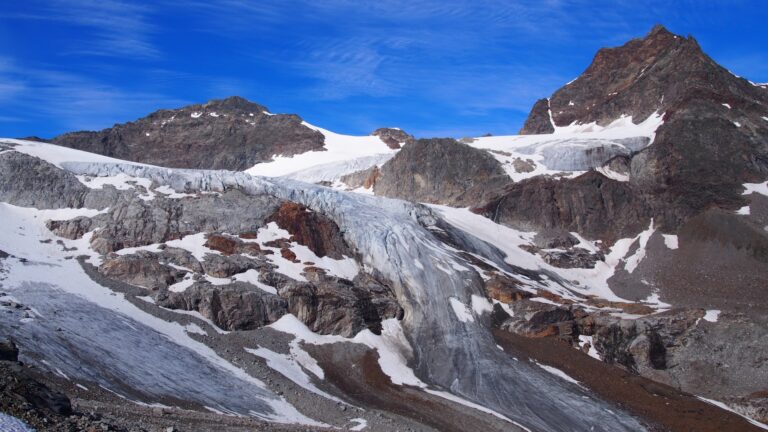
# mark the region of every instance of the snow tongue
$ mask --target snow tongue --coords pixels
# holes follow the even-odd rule
[[[637,431],[645,428],[633,417],[600,400],[580,387],[562,380],[528,362],[518,361],[498,349],[490,329],[490,314],[473,307],[473,295],[485,302],[482,278],[459,255],[436,238],[429,230],[442,220],[427,207],[400,200],[349,193],[287,179],[254,177],[241,172],[172,169],[120,164],[66,163],[63,168],[81,175],[102,176],[124,174],[145,178],[180,191],[206,190],[221,191],[237,188],[248,194],[267,194],[302,204],[331,218],[342,229],[345,240],[362,254],[363,261],[389,280],[400,304],[405,312],[402,324],[413,350],[412,365],[418,378],[429,386],[429,391],[442,390],[491,410],[525,429],[553,431]],[[488,245],[468,234],[461,238],[474,250],[488,250]],[[466,314],[458,312],[457,307],[466,309]]]

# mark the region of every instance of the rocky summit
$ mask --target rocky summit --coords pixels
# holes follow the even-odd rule
[[[50,142],[67,147],[105,155],[124,160],[177,168],[245,170],[260,162],[270,161],[276,155],[290,156],[309,151],[323,149],[324,139],[322,134],[305,126],[299,116],[282,114],[273,115],[263,106],[236,96],[170,110],[166,109],[157,111],[141,119],[95,132],[88,131],[67,133],[53,138]]]
[[[0,359],[0,429],[157,431],[326,430],[379,431],[753,431],[768,425],[768,160],[768,89],[734,75],[707,56],[693,37],[681,37],[659,26],[617,48],[602,48],[581,76],[534,104],[519,135],[420,139],[398,128],[381,128],[366,136],[341,135],[306,123],[296,114],[272,114],[264,106],[235,97],[155,113],[102,131],[66,133],[50,140],[0,139]]]

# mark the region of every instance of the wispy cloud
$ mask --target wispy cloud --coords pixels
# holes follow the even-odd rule
[[[133,120],[137,113],[149,113],[161,107],[175,107],[188,102],[173,98],[157,92],[116,87],[99,81],[85,75],[62,71],[52,68],[7,67],[0,72],[0,81],[15,80],[19,77],[24,77],[24,85],[13,89],[13,95],[8,95],[0,109],[0,116],[3,122],[11,122],[23,119],[37,119],[37,124],[46,125],[54,124],[63,130],[98,129],[109,127],[117,121]],[[31,129],[27,134],[40,134],[37,130]],[[3,94],[3,85],[0,85],[0,98]]]
[[[150,40],[156,29],[150,19],[151,9],[147,6],[128,1],[116,0],[49,0],[41,2],[37,0],[28,0],[24,12],[8,13],[0,14],[3,18],[25,20],[51,21],[84,29],[79,38],[71,38],[67,54],[102,56],[111,56],[125,58],[155,58],[159,56],[159,51]]]

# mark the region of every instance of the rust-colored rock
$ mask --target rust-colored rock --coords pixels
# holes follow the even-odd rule
[[[205,246],[213,250],[219,251],[225,255],[231,255],[237,253],[238,247],[239,242],[232,238],[223,235],[217,234],[212,234],[208,236],[206,241]]]
[[[532,297],[532,294],[516,287],[521,284],[517,281],[507,276],[497,274],[495,275],[485,282],[485,286],[486,294],[491,298],[506,304]]]
[[[285,201],[267,220],[267,222],[275,222],[278,226],[291,234],[290,240],[298,243],[307,247],[320,257],[328,256],[335,259],[339,259],[346,255],[352,255],[342,237],[341,232],[336,224],[324,215],[311,210],[300,204]]]
[[[293,251],[287,248],[282,248],[280,252],[281,252],[281,256],[286,259],[295,263],[299,263],[300,262]]]

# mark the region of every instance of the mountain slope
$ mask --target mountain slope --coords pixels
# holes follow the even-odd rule
[[[144,118],[97,132],[73,132],[54,137],[51,142],[64,146],[127,160],[163,166],[189,168],[244,170],[260,162],[269,161],[276,155],[288,156],[323,149],[324,139],[322,134],[304,125],[301,118],[295,115],[279,114],[270,114],[265,107],[238,97],[232,97],[221,100],[213,100],[205,104],[192,105],[178,109],[157,111]]]

